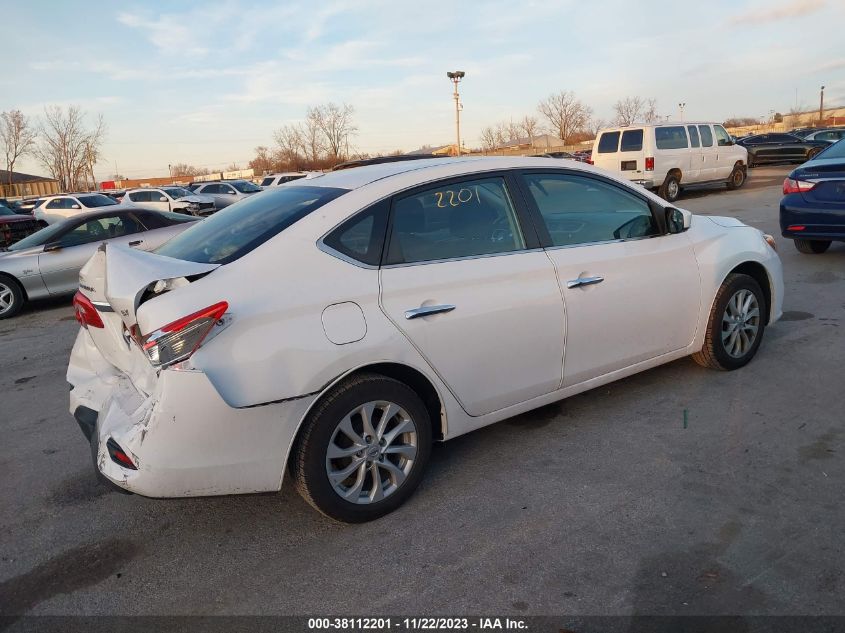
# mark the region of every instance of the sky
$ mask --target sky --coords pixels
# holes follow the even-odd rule
[[[537,102],[553,93],[568,89],[593,109],[596,118],[611,119],[615,100],[634,95],[657,99],[659,114],[678,117],[678,102],[686,103],[684,118],[720,121],[733,116],[766,116],[770,110],[786,112],[797,104],[818,108],[819,87],[825,84],[825,104],[845,106],[845,0],[650,0],[439,1],[376,0],[259,2],[243,0],[85,2],[30,0],[3,3],[4,62],[0,78],[0,111],[17,108],[36,121],[47,105],[78,105],[93,118],[101,113],[109,126],[101,163],[94,170],[99,179],[116,173],[132,178],[168,174],[168,164],[185,163],[217,170],[235,162],[244,168],[258,145],[272,146],[273,130],[301,121],[308,106],[331,101],[353,105],[358,132],[350,141],[350,149],[373,153],[450,143],[454,137],[454,104],[446,71],[461,70],[462,134],[467,147],[479,146],[482,127],[536,113]],[[28,173],[45,173],[34,159],[24,159],[15,168]]]

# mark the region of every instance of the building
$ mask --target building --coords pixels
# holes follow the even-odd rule
[[[38,197],[55,194],[59,193],[58,181],[56,179],[16,172],[11,172],[11,186],[10,183],[10,172],[6,170],[0,170],[0,198],[19,198]]]

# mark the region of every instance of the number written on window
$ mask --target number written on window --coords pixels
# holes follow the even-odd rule
[[[455,207],[469,203],[481,204],[481,200],[477,186],[469,188],[463,188],[456,190],[435,191],[433,194],[437,199],[436,205],[440,208],[445,208],[449,206]]]

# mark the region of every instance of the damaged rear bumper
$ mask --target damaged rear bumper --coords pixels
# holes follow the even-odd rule
[[[199,371],[161,370],[150,395],[139,391],[128,377],[104,360],[85,329],[81,329],[72,352],[68,372],[70,387],[70,410],[85,433],[90,433],[96,468],[106,478],[128,491],[151,497],[181,497],[266,492],[280,489],[288,453],[297,429],[315,395],[252,408],[232,408],[224,401],[205,373]],[[107,446],[110,439],[118,444],[136,466],[136,470],[121,466],[110,457]]]

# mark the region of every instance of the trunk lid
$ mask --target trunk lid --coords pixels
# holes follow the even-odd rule
[[[103,328],[88,327],[88,331],[95,345],[107,361],[130,377],[137,388],[147,394],[151,393],[158,372],[130,337],[131,328],[136,325],[138,308],[155,285],[160,282],[169,286],[168,290],[190,284],[189,278],[207,273],[217,268],[220,264],[204,264],[176,259],[134,249],[124,245],[104,243],[79,272],[79,290],[92,301],[104,324]]]

